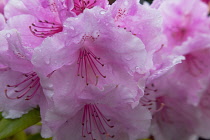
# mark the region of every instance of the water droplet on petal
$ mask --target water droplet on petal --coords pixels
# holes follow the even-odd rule
[[[104,10],[100,11],[100,14],[104,15],[106,12],[107,11]]]
[[[125,5],[127,6],[128,5],[128,1],[125,1],[124,4]]]
[[[124,57],[126,58],[125,59],[129,61],[133,59],[133,56],[132,55],[128,55]]]
[[[72,30],[76,29],[72,26],[70,26],[68,27]]]
[[[7,38],[10,38],[11,36],[10,32],[9,34],[8,32],[6,35]]]

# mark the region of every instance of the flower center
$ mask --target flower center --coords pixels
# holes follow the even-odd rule
[[[98,67],[102,67],[105,65],[100,62],[100,58],[95,55],[93,55],[95,54],[88,49],[86,48],[81,48],[80,51],[77,63],[78,65],[77,75],[82,77],[86,79],[86,85],[89,85],[90,76],[88,76],[92,73],[95,76],[96,80],[95,86],[96,84],[97,86],[99,76],[104,77],[102,78],[106,78],[107,77],[103,75],[100,71]]]
[[[50,22],[46,20],[45,21],[39,20],[38,24],[34,24],[33,22],[32,26],[29,26],[29,28],[33,35],[37,36],[38,37],[45,38],[49,36],[51,36],[62,31],[63,29],[62,25],[58,23]]]
[[[81,13],[83,13],[84,9],[88,8],[89,9],[93,8],[95,5],[97,1],[96,0],[92,1],[94,0],[74,0],[74,9],[71,11],[73,11],[78,15]]]
[[[154,84],[153,83],[150,85],[146,86],[144,91],[145,93],[144,95],[140,100],[141,105],[147,107],[148,109],[149,110],[154,113],[161,111],[165,105],[165,104],[158,99],[157,100],[155,93],[156,95],[158,90],[156,89]]]
[[[84,110],[82,120],[82,136],[85,137],[86,137],[86,134],[91,136],[92,140],[97,140],[94,137],[94,130],[98,130],[99,133],[103,135],[106,135],[107,137],[114,138],[114,135],[110,135],[107,131],[106,128],[113,128],[114,126],[110,124],[110,122],[111,120],[106,118],[95,104],[87,104],[84,106]]]
[[[25,100],[29,100],[32,99],[39,89],[40,87],[40,79],[35,72],[31,72],[31,73],[24,74],[25,77],[23,81],[19,82],[18,84],[12,85],[7,85],[7,87],[11,89],[10,91],[15,94],[15,97],[10,97],[8,94],[8,89],[5,89],[5,94],[8,99],[19,99],[25,97]],[[29,94],[30,93],[32,94]]]

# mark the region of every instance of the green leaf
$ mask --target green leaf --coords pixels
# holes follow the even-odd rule
[[[2,112],[0,112],[0,121],[3,117],[2,116]]]
[[[45,139],[41,137],[40,133],[36,134],[29,136],[27,140],[52,140],[52,138],[49,138]]]
[[[2,119],[0,122],[0,139],[3,139],[11,136],[31,126],[37,123],[41,120],[40,113],[38,109],[34,109],[30,111],[29,112],[28,114],[24,114],[21,118],[17,119]]]
[[[12,140],[27,140],[27,136],[24,131],[22,131],[18,133],[13,136]]]

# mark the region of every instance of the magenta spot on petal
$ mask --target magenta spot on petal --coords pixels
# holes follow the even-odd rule
[[[210,0],[201,0],[207,4],[210,3]]]
[[[117,13],[115,17],[115,21],[118,21],[123,18],[126,14],[126,9],[119,8]]]
[[[97,1],[95,0],[94,1],[90,0],[74,0],[74,9],[72,11],[76,13],[78,16],[80,13],[84,13],[83,12],[86,8],[90,9],[94,7],[95,6]]]

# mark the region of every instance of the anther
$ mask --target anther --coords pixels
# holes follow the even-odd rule
[[[32,22],[32,26],[29,26],[29,28],[33,35],[37,36],[38,37],[45,38],[49,36],[51,36],[57,33],[62,31],[63,29],[62,25],[57,23],[46,21],[48,20],[43,21],[39,20],[38,23],[38,25],[37,25],[33,23]]]
[[[8,89],[5,89],[5,94],[8,99],[19,99],[25,96],[31,92],[32,92],[32,94],[27,96],[26,99],[26,100],[30,100],[37,92],[40,87],[39,78],[35,72],[30,72],[32,73],[24,74],[22,75],[26,78],[25,79],[17,84],[13,85],[7,85],[8,88],[10,88],[10,91],[16,94],[20,94],[18,95],[14,95],[17,97],[10,97],[7,92],[8,92]]]
[[[95,82],[96,80],[95,85],[99,84],[98,83],[98,80],[99,76],[104,77],[102,78],[106,78],[106,76],[102,74],[99,68],[99,66],[104,67],[105,65],[100,62],[100,58],[96,56],[95,55],[94,53],[87,49],[83,48],[81,48],[79,54],[77,62],[78,66],[77,73],[78,76],[82,76],[81,77],[86,79],[86,84],[89,85],[88,79],[90,79],[89,75],[91,74],[91,73],[95,75]]]
[[[107,119],[102,113],[96,105],[97,104],[86,104],[84,107],[83,115],[82,120],[82,124],[85,124],[83,125],[82,126],[82,135],[84,138],[85,134],[85,133],[89,135],[92,139],[92,140],[96,140],[95,139],[93,135],[92,131],[97,129],[98,131],[101,135],[105,135],[111,138],[114,136],[107,133],[107,127],[112,128],[115,126],[110,125],[108,121],[109,120],[110,122],[110,119]],[[96,132],[95,130],[94,133]]]

